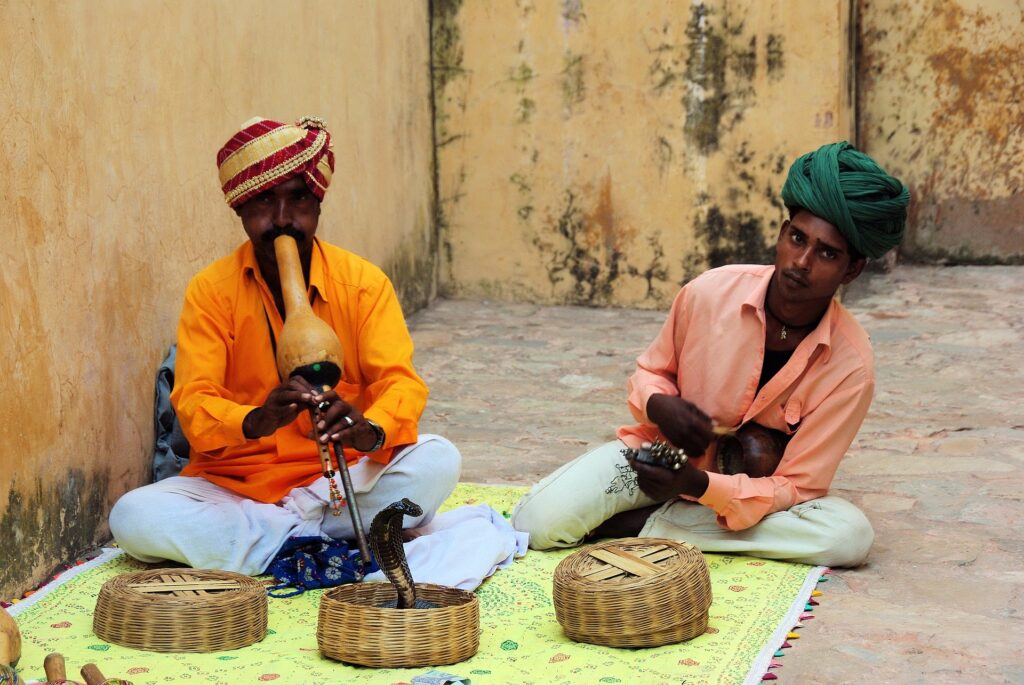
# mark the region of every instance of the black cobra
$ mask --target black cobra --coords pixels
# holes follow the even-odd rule
[[[412,608],[420,609],[435,608],[439,605],[416,598],[416,587],[409,568],[403,545],[403,516],[408,515],[414,517],[422,515],[422,508],[407,498],[384,507],[374,518],[369,529],[368,542],[373,555],[381,569],[397,590],[397,602],[390,602],[380,605],[399,609]]]

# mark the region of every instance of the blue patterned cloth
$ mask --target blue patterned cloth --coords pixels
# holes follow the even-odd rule
[[[268,589],[268,595],[277,598],[291,597],[312,589],[325,588],[362,580],[364,576],[379,569],[373,558],[364,566],[358,549],[350,549],[347,542],[333,539],[322,534],[320,536],[292,537],[288,539],[271,562],[266,571],[278,580],[279,584]]]

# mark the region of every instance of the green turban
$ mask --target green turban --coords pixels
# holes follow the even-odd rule
[[[782,198],[787,207],[801,207],[836,226],[852,247],[867,257],[878,258],[901,241],[905,230],[906,210],[910,197],[909,190],[897,179],[889,175],[870,157],[844,141],[825,145],[798,158],[791,167],[782,190]]]

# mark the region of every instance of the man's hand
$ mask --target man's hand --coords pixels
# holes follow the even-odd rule
[[[270,392],[263,406],[251,411],[243,420],[243,433],[247,439],[254,439],[271,435],[279,428],[289,424],[294,421],[300,412],[315,405],[313,388],[304,378],[293,376],[280,384]]]
[[[672,445],[682,448],[689,456],[695,457],[703,454],[714,437],[711,419],[693,404],[679,397],[661,394],[654,394],[649,399],[646,408],[647,415],[658,427],[660,431]]]
[[[637,472],[637,481],[640,488],[646,495],[660,502],[666,501],[681,494],[696,498],[701,497],[708,488],[708,478],[707,473],[687,462],[679,471],[648,464],[629,459],[629,464]]]
[[[349,446],[361,452],[365,452],[373,448],[377,440],[377,434],[358,409],[341,399],[334,390],[316,394],[313,398],[314,403],[327,402],[331,405],[321,414],[321,419],[315,428],[316,436],[309,436],[322,442],[340,442],[345,446]]]

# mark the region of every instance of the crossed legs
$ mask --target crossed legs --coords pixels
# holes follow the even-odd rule
[[[171,560],[197,568],[220,569],[254,575],[263,572],[288,537],[326,534],[335,538],[352,539],[352,520],[346,510],[336,517],[327,512],[328,494],[327,480],[320,478],[309,486],[292,490],[281,502],[268,504],[245,498],[202,478],[177,476],[133,490],[119,499],[111,512],[109,522],[114,539],[130,555],[144,562]],[[457,484],[462,458],[453,444],[440,436],[423,435],[416,444],[406,447],[402,457],[385,468],[368,491],[356,494],[365,528],[379,510],[396,500],[407,496],[423,508],[424,516],[405,522],[408,528],[428,523]],[[362,462],[353,467],[353,480],[357,478]]]
[[[756,556],[764,558],[830,566],[857,566],[865,560],[873,540],[873,529],[864,514],[852,504],[836,496],[827,496],[796,505],[788,510],[773,513],[754,526],[743,531],[729,531],[718,525],[715,512],[704,506],[678,499],[662,503],[652,500],[639,490],[634,473],[620,452],[626,445],[616,440],[600,446],[563,466],[539,482],[517,505],[513,513],[513,526],[530,534],[530,546],[537,550],[574,546],[588,538],[602,536],[617,537],[635,535],[666,538],[689,542],[703,551]]]

